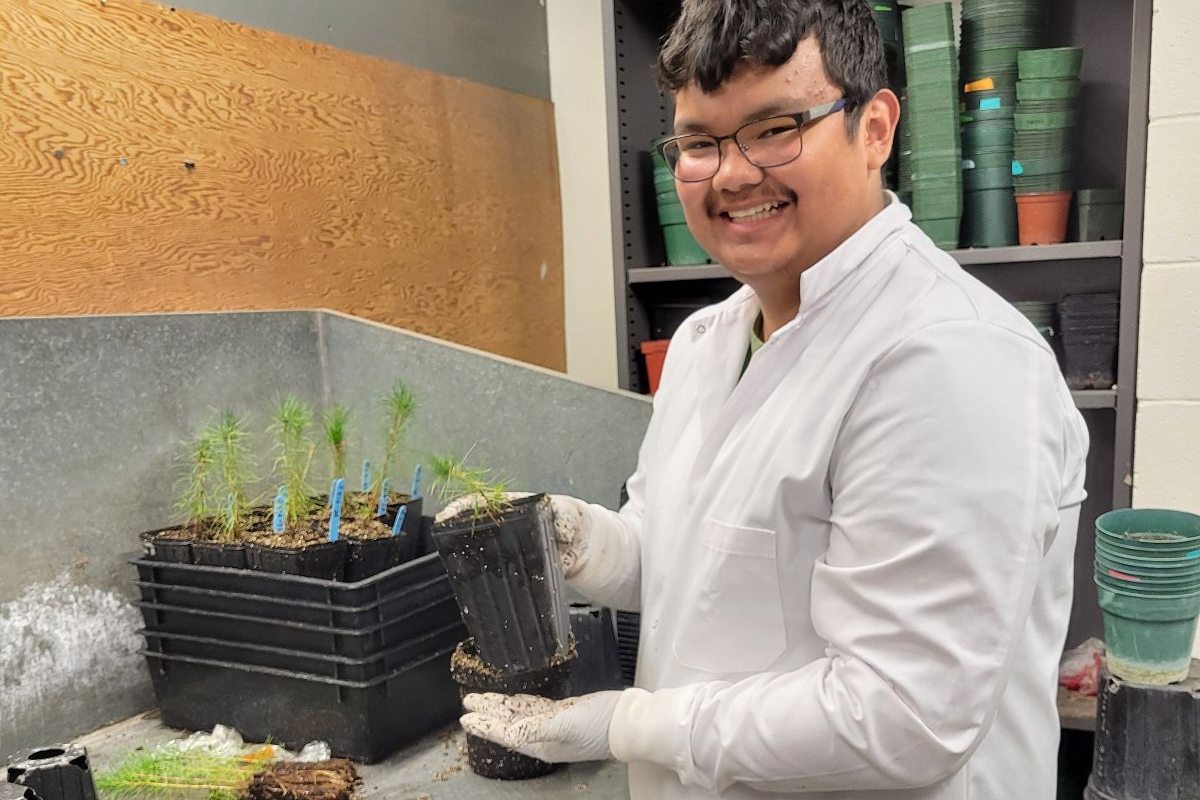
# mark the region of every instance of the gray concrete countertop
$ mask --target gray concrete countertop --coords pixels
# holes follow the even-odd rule
[[[359,765],[362,784],[357,796],[363,800],[525,800],[576,798],[583,800],[626,800],[628,795],[626,766],[614,761],[569,765],[548,776],[527,781],[507,782],[483,779],[473,774],[467,764],[464,735],[456,725],[416,742],[375,765]],[[98,730],[76,740],[88,750],[94,772],[102,772],[113,767],[129,752],[139,747],[149,748],[189,734],[163,726],[156,712],[151,711]]]

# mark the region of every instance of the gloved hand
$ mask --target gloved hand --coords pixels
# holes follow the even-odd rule
[[[563,495],[549,495],[551,503],[555,526],[555,538],[565,578],[569,579],[574,576],[582,565],[587,548],[588,534],[590,527],[590,513],[587,504],[575,498]],[[442,522],[479,505],[480,499],[478,494],[467,494],[454,499],[435,516],[435,522]],[[532,496],[527,492],[509,492],[504,495],[510,502]]]
[[[468,694],[462,702],[469,713],[460,718],[463,729],[469,734],[491,741],[518,752],[552,763],[604,760],[612,757],[608,734],[611,720],[622,691],[603,691],[558,701],[531,695],[506,695],[494,693]]]

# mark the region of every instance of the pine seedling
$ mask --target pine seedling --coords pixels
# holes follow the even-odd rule
[[[222,540],[232,541],[237,539],[250,504],[247,488],[255,479],[252,473],[248,443],[248,435],[244,421],[231,410],[226,410],[220,414],[211,429],[214,451],[214,499],[220,516]]]
[[[176,506],[184,516],[186,525],[195,528],[203,526],[213,513],[209,489],[209,484],[214,468],[215,442],[213,425],[209,425],[200,431],[189,449],[186,459],[188,466],[187,474],[181,479],[180,498]]]
[[[494,481],[490,479],[490,470],[483,468],[470,468],[465,466],[461,460],[451,456],[438,456],[432,458],[430,465],[434,478],[432,489],[444,503],[461,495],[477,495],[480,499],[472,509],[474,518],[478,519],[485,514],[494,519],[501,513],[511,507],[506,492],[506,482],[502,480]]]
[[[416,409],[415,395],[403,383],[397,382],[394,388],[384,399],[386,426],[384,445],[384,455],[379,469],[372,482],[369,501],[373,506],[378,503],[382,481],[387,478],[400,448],[406,428]]]
[[[273,467],[280,473],[282,483],[286,488],[285,526],[289,526],[307,517],[313,509],[312,490],[307,484],[307,477],[315,447],[308,435],[313,416],[309,406],[293,395],[288,395],[278,406],[269,430],[276,438],[276,459]]]
[[[268,765],[263,762],[244,761],[237,757],[220,756],[204,751],[181,751],[170,749],[161,749],[151,752],[136,752],[127,757],[114,771],[96,776],[96,787],[106,800],[165,800],[181,797],[204,797],[208,800],[239,800],[253,776]]]
[[[331,468],[331,479],[342,478],[346,477],[349,410],[344,405],[336,404],[323,415],[323,428],[325,443],[328,448]]]

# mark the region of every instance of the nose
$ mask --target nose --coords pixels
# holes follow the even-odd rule
[[[756,185],[763,180],[765,173],[763,169],[752,164],[733,140],[721,141],[722,153],[718,170],[712,179],[713,188],[719,191],[734,193],[747,186]]]

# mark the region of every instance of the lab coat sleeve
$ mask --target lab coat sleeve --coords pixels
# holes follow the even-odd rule
[[[931,785],[954,774],[978,746],[996,713],[1032,601],[1043,553],[1057,532],[1065,472],[1078,471],[1068,438],[1078,436],[1080,422],[1050,354],[1021,335],[978,321],[940,323],[915,333],[877,359],[842,425],[830,470],[832,504],[831,537],[825,557],[814,566],[811,622],[827,646],[825,656],[792,672],[760,674],[741,681],[695,684],[660,691],[626,690],[609,731],[613,753],[622,760],[646,760],[676,771],[684,783],[718,791],[736,783],[778,792],[896,789]]]

